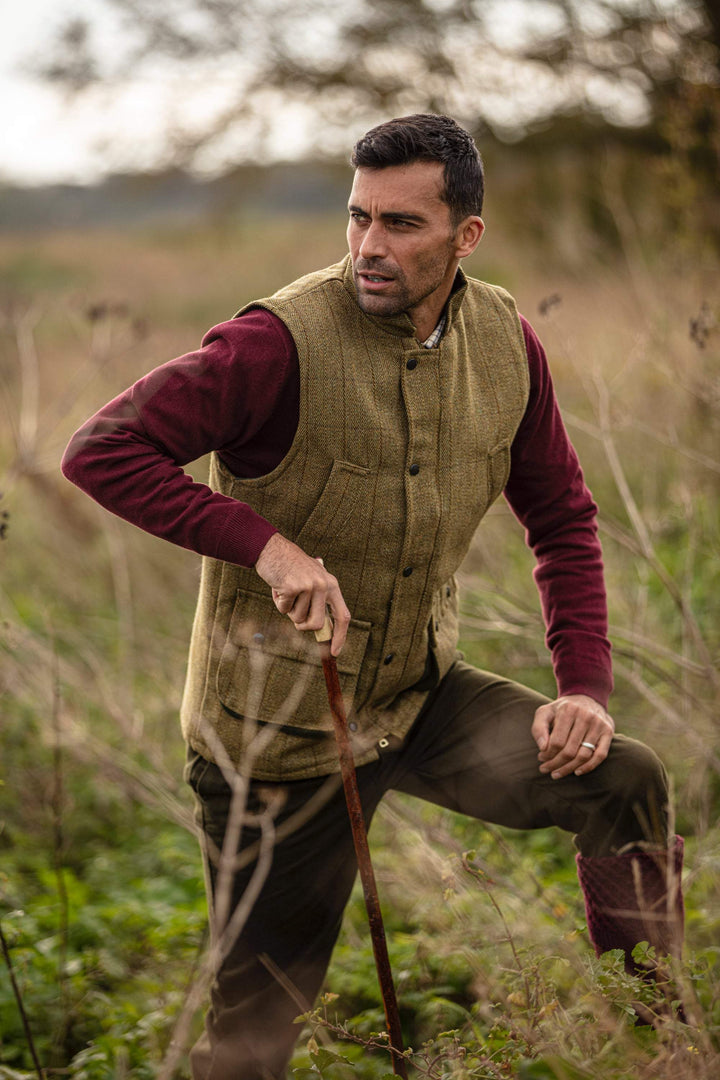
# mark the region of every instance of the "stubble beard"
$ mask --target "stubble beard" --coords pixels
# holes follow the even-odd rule
[[[437,259],[431,261],[427,267],[424,276],[424,284],[420,283],[417,292],[413,295],[410,290],[405,274],[397,268],[384,267],[381,262],[375,265],[358,260],[358,264],[353,266],[353,277],[358,305],[364,313],[385,318],[389,318],[408,313],[439,288],[447,271],[447,262],[439,254]],[[359,270],[369,273],[385,274],[392,276],[395,292],[390,296],[361,292],[359,281]],[[449,241],[448,250],[452,247]]]
[[[407,289],[403,289],[398,293],[390,297],[361,293],[356,286],[356,296],[358,305],[364,313],[381,317],[391,318],[408,312],[413,305]]]
[[[358,269],[353,267],[353,276],[358,306],[367,314],[376,315],[382,317],[393,317],[406,312],[412,305],[412,300],[404,275],[394,268],[392,272],[393,285],[395,290],[394,295],[388,296],[362,292]],[[389,274],[389,270],[362,264],[359,269],[368,273]]]

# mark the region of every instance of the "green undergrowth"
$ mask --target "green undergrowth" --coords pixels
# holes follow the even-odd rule
[[[5,838],[0,885],[2,927],[39,1059],[49,1073],[60,1068],[79,1078],[108,1077],[126,1065],[132,1076],[152,1076],[154,1065],[162,1057],[205,939],[206,917],[203,890],[195,839],[182,829],[162,825],[143,807],[124,801],[113,825],[98,819],[94,836],[86,836],[82,857],[55,864],[52,855],[38,846],[38,838],[15,833],[12,840]],[[33,1066],[15,995],[5,972],[0,980],[0,1062],[20,1070]]]
[[[659,1030],[634,1026],[637,1001],[657,1008],[657,997],[647,985],[625,973],[619,952],[596,960],[589,948],[570,847],[548,830],[522,834],[484,827],[451,814],[394,797],[373,828],[372,843],[408,1060],[417,1076],[595,1078],[630,1076],[630,1067],[648,1076],[712,1077],[711,1063],[717,1064],[720,1027],[718,948],[710,944],[691,948],[676,976],[689,1023],[670,1017]],[[34,836],[5,836],[2,882],[2,926],[40,1060],[51,1077],[54,1071],[84,1080],[124,1076],[153,1077],[163,1059],[205,941],[205,916],[199,858],[194,837],[181,827],[164,826],[145,808],[122,799],[122,822],[109,831],[107,803],[84,841],[87,856],[77,866],[55,865]],[[304,1031],[293,1064],[298,1080],[314,1077],[379,1079],[390,1071],[383,1014],[361,890],[355,889],[319,1007],[300,1019]],[[0,1076],[31,1073],[32,1063],[14,995],[4,972],[0,984]],[[687,893],[689,923],[702,918],[707,940],[717,940],[720,918],[708,911],[715,885],[708,880]],[[191,1030],[197,1036],[202,1021],[199,1009]],[[188,1077],[185,1065],[175,1075]]]

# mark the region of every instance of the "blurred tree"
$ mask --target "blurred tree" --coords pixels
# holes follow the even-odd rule
[[[93,23],[76,17],[64,26],[40,69],[45,79],[78,93],[100,83],[121,86],[151,70],[156,78],[177,79],[180,111],[164,149],[176,163],[236,161],[244,148],[257,157],[272,148],[273,156],[283,156],[277,133],[280,126],[303,128],[308,149],[331,156],[346,148],[348,120],[359,129],[391,115],[423,110],[449,112],[477,133],[488,128],[500,136],[515,139],[559,114],[591,115],[613,125],[652,129],[666,139],[662,120],[682,104],[699,126],[703,152],[717,155],[718,126],[717,89],[720,79],[720,13],[714,0],[367,0],[163,0],[104,0],[119,22],[111,50],[96,47]],[[193,94],[203,99],[203,108],[192,108]]]

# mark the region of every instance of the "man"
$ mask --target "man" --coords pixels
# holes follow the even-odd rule
[[[597,950],[625,948],[648,939],[663,953],[678,951],[681,931],[680,841],[669,837],[666,773],[650,749],[615,733],[606,707],[611,678],[601,554],[596,531],[596,510],[559,415],[542,346],[506,292],[465,277],[459,266],[482,239],[483,166],[471,137],[447,116],[418,115],[390,121],[368,132],[354,148],[347,258],[252,304],[205,336],[202,348],[154,371],[99,412],[73,437],[63,462],[66,475],[116,514],[205,556],[181,716],[189,751],[188,771],[207,843],[210,892],[227,913],[252,894],[263,821],[272,807],[276,840],[267,878],[216,978],[206,1031],[191,1057],[195,1078],[281,1077],[298,1034],[292,1019],[312,1002],[322,982],[356,871],[321,672],[302,632],[319,629],[329,608],[367,822],[387,789],[401,790],[484,820],[521,828],[555,825],[574,832],[591,936]],[[558,689],[554,702],[505,678],[476,670],[459,660],[456,571],[487,508],[504,491],[532,546]],[[232,803],[227,763],[251,778],[246,822],[230,895],[220,897],[218,864]],[[181,466],[212,450],[210,487],[190,481]]]

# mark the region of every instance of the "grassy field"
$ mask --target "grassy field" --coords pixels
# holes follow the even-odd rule
[[[87,1079],[188,1075],[184,1056],[171,1048],[199,1032],[202,1009],[190,1009],[186,1033],[175,1031],[206,944],[203,889],[177,717],[198,574],[198,559],[143,534],[100,510],[61,478],[58,463],[69,434],[92,411],[152,366],[195,347],[207,327],[228,317],[247,300],[343,255],[343,219],[330,216],[299,220],[219,221],[201,228],[0,237],[0,532],[0,674],[2,689],[0,820],[0,918],[16,990],[6,962],[0,969],[0,1077],[45,1074]],[[720,385],[716,258],[693,243],[646,252],[642,237],[619,218],[620,245],[569,265],[546,249],[523,250],[492,229],[468,271],[508,287],[545,342],[566,419],[601,511],[618,685],[611,705],[619,728],[652,743],[668,764],[674,785],[678,829],[687,837],[687,946],[678,979],[691,1024],[668,1023],[658,1031],[633,1027],[632,1002],[644,992],[611,956],[597,962],[589,949],[570,838],[550,831],[517,835],[401,799],[389,799],[373,828],[372,841],[407,1040],[418,1074],[430,1077],[620,1078],[712,1078],[720,1074],[719,887],[720,755],[718,745]],[[522,533],[504,504],[497,505],[479,533],[463,573],[463,647],[471,661],[509,673],[551,694],[554,687]],[[353,899],[328,980],[328,994],[309,1023],[296,1058],[298,1077],[382,1077],[391,1065],[375,1034],[384,1027],[360,895]]]

